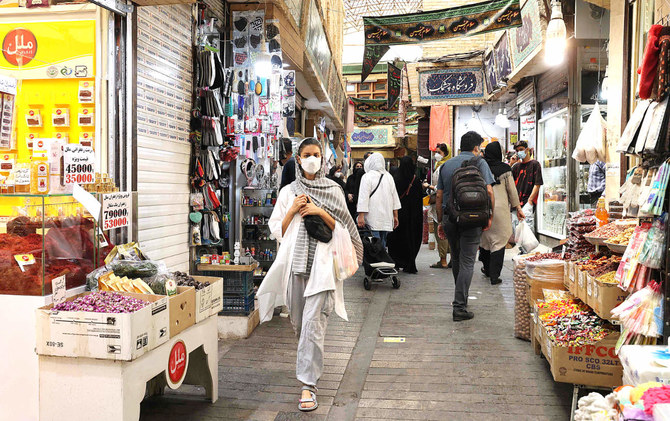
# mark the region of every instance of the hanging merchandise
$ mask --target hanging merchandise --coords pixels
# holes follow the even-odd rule
[[[606,123],[601,114],[599,105],[597,101],[589,118],[583,127],[578,139],[572,157],[580,162],[587,162],[592,164],[598,161],[606,162],[605,146],[606,144]]]
[[[642,289],[628,297],[623,303],[612,310],[612,314],[619,319],[622,325],[622,332],[616,347],[617,353],[623,344],[656,344],[656,338],[662,336],[663,329],[662,316],[662,309],[661,305],[663,298],[661,291],[661,284],[654,281]]]
[[[296,94],[295,83],[295,70],[286,70],[282,72],[283,85],[282,92],[282,105],[283,109],[282,116],[287,117],[293,118],[295,115],[295,98]]]

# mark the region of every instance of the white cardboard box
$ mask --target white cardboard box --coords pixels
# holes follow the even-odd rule
[[[41,355],[72,357],[83,357],[130,361],[166,342],[169,337],[169,320],[168,297],[145,294],[122,293],[151,303],[147,306],[133,313],[108,313],[52,311],[50,305],[36,310],[36,325],[37,353]],[[72,300],[81,295],[91,294],[87,292],[67,299]]]
[[[210,285],[202,289],[196,291],[196,317],[195,322],[200,323],[205,319],[213,315],[217,315],[223,308],[223,281],[221,277],[203,276],[191,276],[196,280],[200,282],[210,282]]]

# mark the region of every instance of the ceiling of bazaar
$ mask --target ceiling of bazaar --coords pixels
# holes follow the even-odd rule
[[[363,16],[376,16],[411,13],[422,10],[423,4],[423,0],[344,0],[345,15],[344,28],[345,34],[357,32],[363,30]]]

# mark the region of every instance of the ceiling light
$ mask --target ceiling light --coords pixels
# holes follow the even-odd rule
[[[501,108],[498,115],[496,116],[495,120],[495,124],[500,127],[506,129],[510,127],[510,123],[508,118],[507,117],[507,112]]]
[[[564,60],[567,41],[566,40],[567,32],[562,12],[560,0],[552,0],[552,8],[551,19],[547,27],[546,33],[545,52],[545,63],[551,66],[555,66],[561,64]]]

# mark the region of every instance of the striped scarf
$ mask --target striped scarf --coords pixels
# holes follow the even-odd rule
[[[290,184],[293,193],[298,196],[303,194],[309,196],[315,205],[325,210],[339,223],[348,230],[357,255],[359,264],[363,261],[363,246],[356,226],[348,210],[342,188],[333,181],[325,177],[325,158],[322,153],[321,166],[314,180],[308,180],[304,176],[300,165],[296,165],[296,180]],[[293,258],[292,271],[297,274],[310,274],[316,248],[317,240],[308,235],[304,222],[300,222]]]

